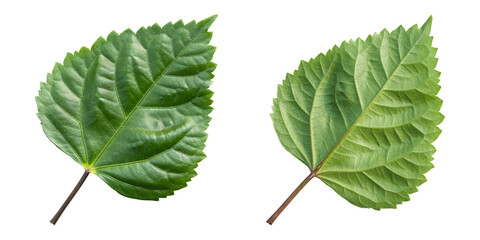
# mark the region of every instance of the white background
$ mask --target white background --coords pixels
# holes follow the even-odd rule
[[[285,2],[247,1],[232,2],[228,1],[95,1],[1,1],[0,6],[0,96],[1,112],[0,125],[1,153],[0,239],[308,239],[479,239],[480,190],[479,123],[480,84],[479,73],[480,7],[474,5],[474,1],[346,1],[310,2],[297,0]],[[161,25],[181,18],[185,21],[200,20],[217,13],[218,18],[211,28],[214,34],[211,44],[218,47],[213,61],[218,64],[212,88],[215,92],[211,125],[206,149],[207,157],[197,169],[198,174],[187,188],[177,191],[174,196],[155,202],[123,198],[92,173],[55,227],[49,221],[82,175],[83,169],[53,145],[45,136],[36,115],[35,101],[40,81],[44,81],[56,62],[62,62],[65,54],[90,45],[100,36],[106,36],[111,30],[137,29],[157,22]],[[437,69],[442,72],[440,97],[445,101],[441,112],[447,117],[441,125],[443,132],[436,142],[435,168],[426,175],[428,180],[411,199],[394,209],[377,211],[359,208],[350,204],[316,178],[311,181],[271,227],[265,221],[308,174],[308,169],[281,147],[273,128],[269,115],[276,88],[287,72],[293,72],[301,60],[307,60],[343,41],[368,35],[386,28],[391,31],[402,24],[407,28],[414,24],[422,24],[432,14],[434,46],[439,48]]]

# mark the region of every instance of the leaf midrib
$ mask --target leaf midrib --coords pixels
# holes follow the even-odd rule
[[[327,160],[332,156],[335,151],[348,136],[353,130],[357,125],[358,123],[368,111],[372,105],[380,95],[388,84],[399,68],[400,67],[411,52],[413,48],[415,48],[417,44],[422,37],[424,33],[424,29],[418,38],[412,46],[407,53],[396,67],[392,73],[385,82],[381,89],[380,89],[376,95],[372,100],[367,107],[360,115],[352,125],[342,137],[336,144],[329,152],[318,166],[311,172],[314,172],[316,176],[317,175],[319,171]],[[383,65],[383,61],[380,61],[384,70],[385,72],[385,68]],[[380,48],[381,50],[381,47],[385,38],[382,38],[382,42]]]
[[[133,114],[134,114],[145,98],[156,85],[161,78],[165,75],[169,68],[178,58],[183,52],[198,36],[198,32],[202,30],[203,29],[198,29],[195,33],[194,37],[181,49],[177,56],[175,56],[172,60],[165,68],[159,76],[152,84],[142,97],[137,103],[135,107],[130,112],[122,122],[116,130],[112,136],[107,142],[94,160],[91,164],[86,166],[86,169],[95,173],[95,169],[94,167],[103,154],[109,147],[116,138],[121,130],[125,125]]]

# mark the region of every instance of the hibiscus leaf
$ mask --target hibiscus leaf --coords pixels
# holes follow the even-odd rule
[[[46,83],[42,83],[37,99],[38,113],[45,134],[56,146],[85,168],[85,172],[80,182],[51,222],[56,222],[89,173],[94,173],[120,194],[131,198],[147,200],[157,200],[173,194],[175,190],[183,188],[196,174],[195,169],[199,161],[205,158],[203,150],[207,135],[205,131],[210,120],[208,114],[212,111],[211,100],[212,93],[209,89],[216,65],[211,61],[216,47],[208,45],[212,35],[208,29],[217,16],[213,16],[197,23],[193,21],[185,25],[181,20],[175,23],[169,23],[162,27],[156,24],[147,28],[141,28],[136,33],[128,29],[120,34],[113,32],[105,39],[100,37],[90,49],[84,47],[80,51],[67,55],[63,64],[56,64]]]
[[[364,41],[360,39],[343,43],[307,62],[302,61],[298,69],[293,74],[287,74],[286,78],[278,88],[277,97],[274,101],[272,120],[279,139],[284,148],[307,166],[311,173],[267,222],[271,224],[308,181],[315,177],[319,178],[341,196],[356,206],[375,209],[394,208],[399,204],[409,200],[409,194],[417,191],[417,187],[426,181],[424,174],[434,167],[431,163],[435,149],[432,144],[442,131],[436,126],[441,123],[444,117],[439,111],[443,101],[436,96],[439,91],[439,72],[434,69],[437,63],[435,56],[437,49],[432,47],[432,38],[430,34],[432,20],[431,16],[421,28],[414,26],[407,30],[401,26],[390,33],[386,29],[369,37]]]

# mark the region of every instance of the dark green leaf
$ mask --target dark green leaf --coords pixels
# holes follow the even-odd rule
[[[215,48],[209,44],[212,34],[207,30],[217,16],[213,16],[200,22],[191,22],[185,25],[181,20],[174,24],[169,23],[162,27],[156,24],[147,28],[141,28],[136,33],[128,29],[120,34],[112,31],[106,39],[100,37],[90,49],[84,48],[73,54],[67,54],[63,64],[56,64],[46,83],[42,83],[37,101],[39,117],[46,135],[60,149],[90,172],[94,173],[120,194],[132,198],[154,200],[171,195],[175,190],[185,187],[187,182],[196,175],[195,168],[199,162],[206,157],[202,150],[207,136],[205,131],[208,126],[212,92],[208,89],[211,83],[216,65],[211,62]]]

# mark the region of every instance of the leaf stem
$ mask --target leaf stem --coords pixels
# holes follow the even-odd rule
[[[268,224],[272,225],[276,219],[283,211],[288,205],[304,187],[311,179],[315,177],[316,173],[316,171],[314,171],[310,173],[300,184],[291,194],[285,201],[276,211],[267,221]]]
[[[79,190],[85,181],[88,176],[90,172],[87,168],[77,184],[73,190],[67,198],[63,204],[52,219],[50,221],[54,226],[66,208]]]

